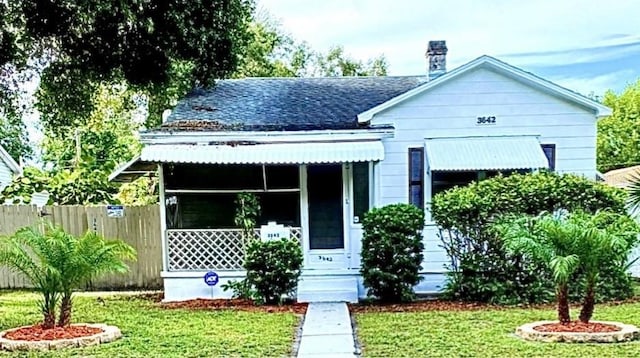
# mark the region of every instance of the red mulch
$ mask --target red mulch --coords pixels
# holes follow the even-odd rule
[[[553,323],[540,325],[534,327],[534,330],[541,332],[565,332],[588,333],[593,333],[614,332],[622,330],[619,327],[612,325],[592,322],[588,323],[583,323],[579,321],[573,321],[566,325],[563,325],[559,323]]]
[[[276,312],[289,312],[299,314],[305,314],[307,309],[308,303],[298,303],[284,304],[280,306],[274,305],[256,305],[252,300],[236,299],[194,299],[185,301],[165,303],[160,304],[161,307],[171,309],[215,310],[234,310],[256,312],[267,312],[271,313]]]
[[[505,307],[473,302],[461,302],[437,300],[425,300],[406,303],[394,304],[373,303],[367,304],[350,304],[349,308],[351,312],[409,312],[432,311],[473,311],[490,309],[499,310],[506,308]]]
[[[4,338],[12,340],[39,341],[66,339],[84,337],[94,335],[103,332],[103,330],[99,328],[90,327],[79,325],[77,326],[57,327],[50,329],[43,329],[41,325],[32,325],[34,326],[24,327],[10,332],[4,335]]]

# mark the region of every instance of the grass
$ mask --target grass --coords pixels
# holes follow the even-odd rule
[[[291,313],[273,313],[230,311],[208,311],[168,310],[157,307],[156,303],[141,298],[114,295],[102,297],[105,305],[100,304],[95,297],[76,297],[73,322],[104,323],[118,326],[123,334],[123,338],[112,343],[80,349],[69,349],[44,353],[14,353],[0,352],[0,357],[143,357],[193,357],[236,356],[249,357],[282,356],[291,354],[295,330],[301,318]],[[36,304],[38,296],[32,293],[0,291],[0,330],[37,323],[41,320]]]
[[[365,357],[456,357],[460,356],[467,357],[627,357],[638,356],[640,349],[640,342],[612,344],[573,344],[528,342],[517,338],[513,333],[516,327],[522,324],[539,320],[552,320],[556,318],[553,309],[514,309],[474,311],[443,311],[392,313],[357,313],[356,318],[359,337]],[[640,303],[628,303],[623,305],[613,306],[597,305],[594,319],[619,321],[640,326]],[[573,315],[577,314],[574,308]]]

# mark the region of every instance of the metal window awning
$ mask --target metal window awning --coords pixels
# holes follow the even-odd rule
[[[548,168],[549,163],[536,136],[505,136],[503,137],[478,137],[442,138],[426,139],[425,144],[426,155],[428,162],[430,171],[458,171],[481,170],[530,169]]]
[[[379,161],[384,158],[384,147],[380,140],[372,141],[313,142],[281,143],[222,145],[189,145],[185,144],[171,145],[151,145],[144,147],[140,156],[127,163],[110,175],[109,179],[113,181],[130,181],[135,179],[135,175],[141,176],[149,164],[160,163],[188,163],[211,164],[308,164]]]

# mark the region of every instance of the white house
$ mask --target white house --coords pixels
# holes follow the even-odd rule
[[[444,281],[446,256],[440,247],[436,228],[429,217],[429,204],[434,194],[447,188],[504,172],[545,168],[596,178],[596,119],[611,114],[611,110],[590,99],[489,56],[483,56],[447,73],[445,41],[432,41],[427,51],[429,74],[404,77],[293,78],[253,78],[219,81],[213,90],[196,90],[181,101],[161,127],[140,134],[145,146],[140,155],[113,173],[112,180],[126,181],[158,169],[161,186],[160,191],[165,299],[169,301],[199,297],[227,297],[231,294],[205,284],[203,277],[207,271],[217,271],[221,282],[242,277],[243,244],[238,229],[233,229],[234,199],[238,192],[247,191],[258,194],[262,207],[261,225],[273,220],[291,228],[291,235],[299,238],[305,255],[303,274],[297,294],[300,301],[337,300],[353,301],[366,295],[359,276],[362,216],[369,208],[404,201],[426,209],[424,279],[416,288],[417,293],[438,292]]]
[[[22,172],[20,165],[14,160],[4,148],[0,144],[0,192],[7,186],[12,182],[13,175],[20,175]]]

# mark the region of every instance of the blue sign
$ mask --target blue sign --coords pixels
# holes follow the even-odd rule
[[[217,273],[212,271],[209,271],[211,272],[207,272],[204,276],[204,279],[205,283],[209,286],[216,286],[219,281],[219,277]]]

